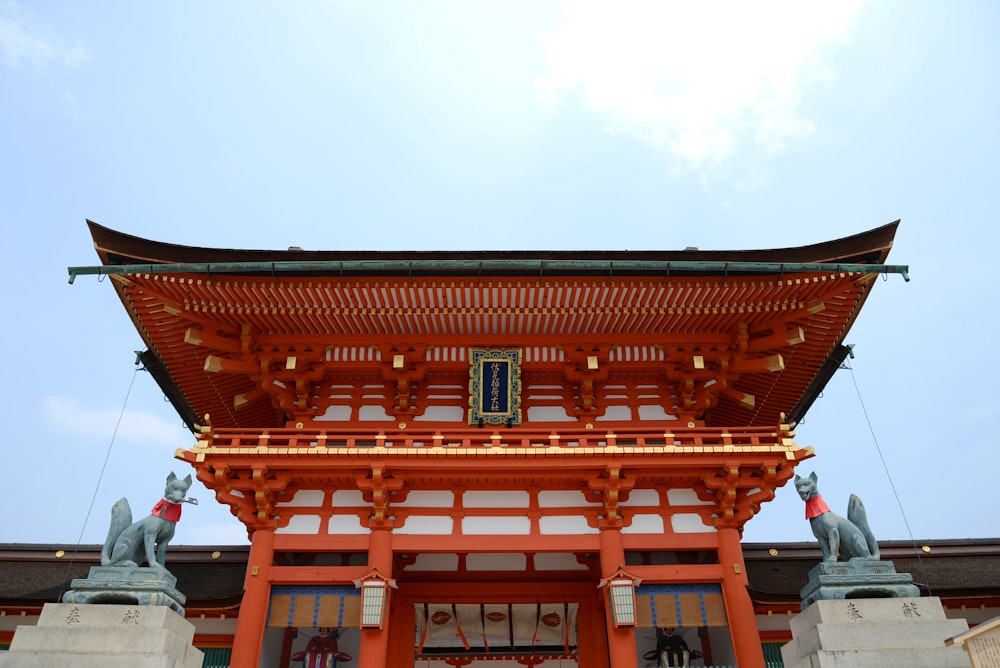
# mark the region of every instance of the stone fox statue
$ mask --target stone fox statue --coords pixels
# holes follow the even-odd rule
[[[176,522],[180,519],[182,502],[198,503],[193,499],[184,499],[192,483],[191,475],[179,480],[172,471],[167,478],[163,497],[154,507],[151,514],[138,522],[132,523],[132,513],[126,498],[122,498],[114,504],[109,532],[101,554],[101,566],[138,566],[145,559],[151,568],[164,568],[167,545],[173,536]]]
[[[819,542],[824,562],[835,562],[839,557],[844,560],[857,557],[875,559],[879,559],[879,547],[869,527],[865,509],[860,499],[852,494],[849,501],[847,519],[832,512],[819,494],[817,484],[817,477],[814,471],[806,478],[796,475],[794,482],[799,495],[806,503],[806,517],[810,522],[812,530]]]

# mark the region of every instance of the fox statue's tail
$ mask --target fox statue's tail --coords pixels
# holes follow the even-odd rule
[[[102,566],[108,566],[112,564],[115,547],[122,532],[132,524],[132,513],[127,499],[123,497],[112,506],[111,520],[108,535],[102,550],[101,557]]]
[[[847,519],[858,527],[864,536],[872,556],[876,559],[880,558],[879,547],[869,526],[865,508],[860,498],[852,494],[849,500],[847,515]]]

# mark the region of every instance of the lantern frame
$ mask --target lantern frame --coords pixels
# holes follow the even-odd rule
[[[388,615],[390,599],[389,593],[391,588],[396,588],[398,583],[393,579],[387,578],[378,572],[377,568],[373,568],[370,572],[360,578],[353,581],[355,586],[361,593],[360,629],[383,629]]]
[[[637,626],[636,602],[635,589],[641,584],[641,579],[624,570],[624,566],[620,566],[611,576],[602,579],[598,587],[606,589],[606,600],[611,619],[612,625],[617,628]]]

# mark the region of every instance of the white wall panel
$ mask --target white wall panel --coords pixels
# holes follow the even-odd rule
[[[412,515],[407,518],[402,527],[395,528],[392,533],[401,534],[430,535],[449,535],[453,533],[454,522],[453,518],[446,516],[426,516]]]
[[[661,534],[664,532],[664,523],[661,515],[643,514],[632,516],[632,521],[630,525],[622,528],[622,534],[628,534],[642,533]]]
[[[530,535],[530,521],[527,517],[507,516],[484,516],[482,517],[466,517],[462,519],[462,533],[469,535]]]
[[[530,497],[527,491],[466,491],[462,496],[462,505],[466,508],[528,508],[530,503]]]
[[[544,516],[539,519],[539,529],[541,534],[546,535],[564,535],[595,534],[599,533],[599,529],[589,526],[585,517],[577,515],[568,515],[566,516]]]
[[[312,506],[314,507],[323,505],[324,493],[322,490],[298,490],[290,501],[276,503],[276,507],[293,507]]]
[[[705,525],[700,515],[696,513],[680,513],[671,516],[671,524],[675,533],[710,533],[718,531],[714,527]]]
[[[275,530],[275,534],[294,534],[315,535],[319,533],[321,518],[317,515],[295,515],[290,520],[288,524],[284,527],[280,527]]]

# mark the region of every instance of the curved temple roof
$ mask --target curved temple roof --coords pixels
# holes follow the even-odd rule
[[[764,426],[801,417],[846,353],[842,342],[879,273],[907,273],[907,267],[884,265],[899,221],[846,238],[796,248],[725,251],[278,251],[199,248],[156,242],[117,232],[88,221],[102,266],[69,268],[70,275],[107,274],[149,348],[142,359],[190,427],[201,414],[210,413],[215,427],[277,427],[286,420],[245,374],[208,373],[205,354],[238,355],[242,326],[272,337],[311,337],[335,344],[372,345],[406,339],[435,345],[454,344],[456,334],[472,345],[561,345],[566,342],[607,342],[626,349],[631,345],[686,345],[707,339],[728,341],[741,326],[758,350],[789,327],[805,335],[793,343],[768,344],[767,353],[785,360],[775,373],[745,373],[732,384],[734,393],[757,397],[753,410],[722,399],[706,419],[707,426]],[[189,341],[192,325],[213,331],[217,344]],[[255,396],[254,402],[237,413],[233,408],[234,396]],[[622,351],[617,363],[628,366],[628,354]]]
[[[842,264],[882,265],[888,255],[899,221],[850,237],[800,247],[758,250],[601,251],[339,251],[215,249],[178,245],[152,241],[115,231],[88,220],[95,247],[106,271],[98,267],[71,267],[70,276],[91,273],[117,273],[109,269],[126,265],[213,265],[200,270],[214,273],[287,274],[316,274],[497,275],[521,274],[538,275],[666,273],[761,273],[772,265],[787,265],[787,272],[809,269],[797,265]],[[882,266],[882,273],[905,273],[907,268]],[[760,266],[739,268],[744,264],[755,264]],[[166,271],[167,266],[153,270]]]

